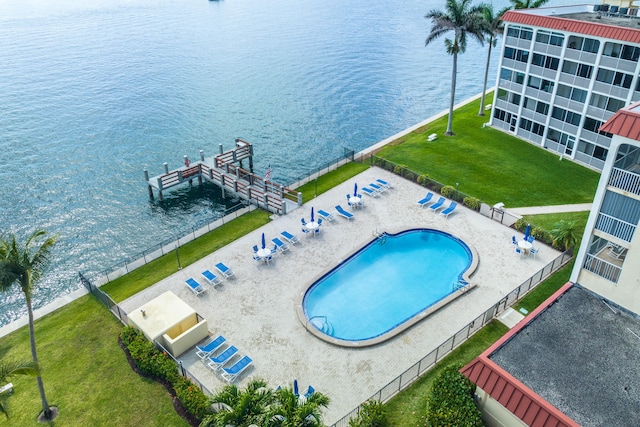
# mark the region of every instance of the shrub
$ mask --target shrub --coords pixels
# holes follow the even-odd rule
[[[381,402],[374,400],[369,400],[362,404],[357,418],[351,418],[349,421],[349,427],[386,427],[388,424],[383,404]]]
[[[472,197],[465,197],[463,200],[463,204],[469,208],[474,210],[477,211],[480,209],[481,204],[479,199]]]
[[[479,427],[483,426],[481,415],[474,402],[473,395],[476,387],[471,381],[459,372],[460,365],[452,365],[445,368],[434,381],[431,391],[428,396],[427,425],[431,427],[446,426],[458,426]]]
[[[421,185],[426,187],[431,181],[428,175],[424,174],[426,175],[422,175],[418,176],[417,181],[417,183]]]
[[[179,400],[187,411],[189,413],[197,419],[202,420],[210,411],[209,399],[200,388],[193,384],[191,380],[187,378],[179,376],[173,384],[177,399]]]
[[[514,228],[519,231],[522,232],[524,232],[528,224],[523,218],[519,219],[514,223]]]
[[[442,187],[440,192],[444,197],[451,198],[456,195],[457,192],[455,188],[447,185]]]

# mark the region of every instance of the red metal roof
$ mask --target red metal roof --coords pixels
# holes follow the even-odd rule
[[[635,43],[640,43],[640,29],[626,28],[617,26],[564,18],[556,15],[552,16],[545,16],[530,14],[523,10],[508,10],[502,17],[502,21],[546,28],[550,29],[599,37]]]
[[[530,389],[488,358],[492,353],[503,345],[535,318],[573,285],[570,281],[550,297],[527,317],[528,321],[521,322],[469,364],[461,369],[461,372],[482,389],[526,424],[532,427],[581,427],[577,423]]]
[[[624,137],[638,141],[640,141],[640,102],[632,104],[618,111],[605,123],[600,128],[600,130],[606,132]]]

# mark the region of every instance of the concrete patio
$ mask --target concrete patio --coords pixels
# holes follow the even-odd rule
[[[121,303],[123,310],[130,312],[170,289],[207,320],[212,336],[224,335],[228,342],[253,359],[253,365],[236,381],[241,387],[253,378],[265,379],[271,387],[289,386],[296,377],[303,390],[309,383],[332,399],[323,421],[330,426],[441,344],[560,254],[547,246],[541,245],[537,257],[517,257],[510,239],[517,232],[460,205],[448,219],[416,204],[427,193],[426,189],[381,169],[374,167],[279,218]],[[479,254],[479,267],[471,279],[476,288],[396,337],[375,346],[363,348],[343,348],[324,342],[306,331],[296,314],[296,308],[309,284],[375,237],[374,232],[394,232],[417,227],[435,228],[459,236]],[[365,196],[365,208],[353,211],[355,218],[350,221],[335,215],[335,204],[346,206],[345,195],[352,191],[355,181],[361,188],[377,178],[392,182],[393,188],[375,199]],[[262,265],[252,260],[252,246],[259,245],[262,231],[269,241],[285,229],[301,239],[287,254],[275,256],[272,264]],[[209,286],[206,293],[196,297],[183,283],[190,276],[203,283],[201,272],[221,261],[233,269],[238,277],[215,288]],[[213,392],[226,384],[190,351],[181,356],[182,364]],[[311,207],[333,213],[336,221],[323,224],[319,237],[301,235],[300,217],[309,217]]]

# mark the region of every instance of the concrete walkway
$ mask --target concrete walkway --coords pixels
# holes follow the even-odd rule
[[[521,216],[526,215],[551,214],[552,213],[564,213],[573,212],[590,211],[593,203],[585,203],[583,204],[557,205],[511,208],[505,208],[509,213]]]

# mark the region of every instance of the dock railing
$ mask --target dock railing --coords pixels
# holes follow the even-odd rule
[[[373,400],[385,403],[412,384],[421,376],[433,367],[443,358],[463,343],[475,333],[508,308],[521,299],[541,282],[569,262],[572,256],[565,252],[560,255],[521,284],[503,298],[457,332],[393,380],[376,392],[366,401]],[[362,404],[355,408],[330,427],[347,427],[351,418],[356,418],[362,408]]]

